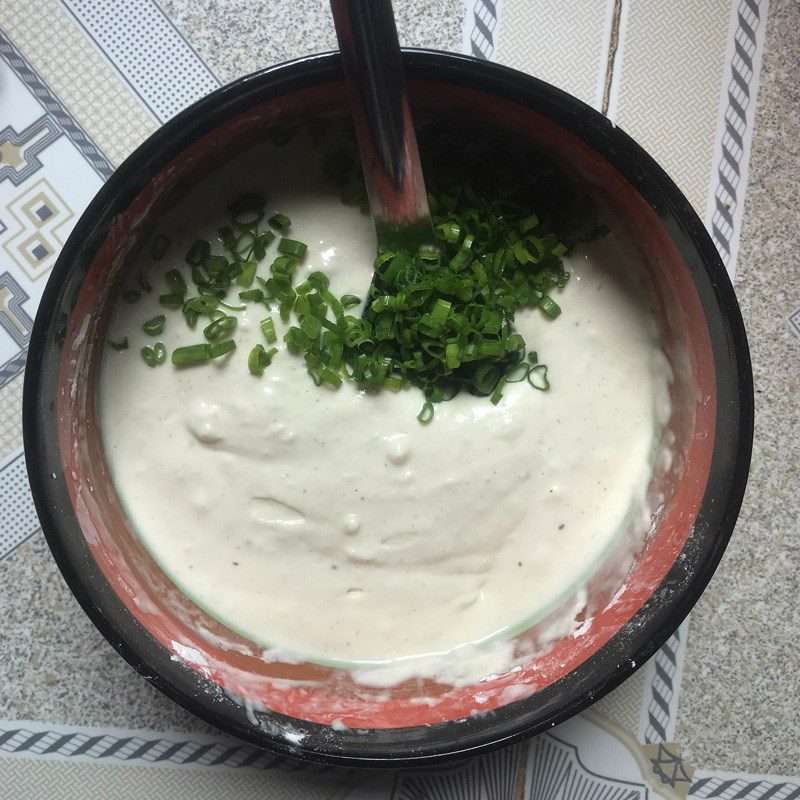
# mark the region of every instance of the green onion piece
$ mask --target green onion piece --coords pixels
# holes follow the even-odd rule
[[[551,387],[547,377],[547,365],[540,364],[531,368],[527,377],[528,383],[535,389],[542,391],[546,391]]]
[[[203,295],[187,300],[184,305],[184,311],[189,309],[200,314],[210,315],[213,311],[217,309],[220,303],[219,298],[209,295]]]
[[[197,322],[199,318],[199,313],[190,309],[184,309],[183,311],[184,317],[188,327],[193,330],[196,328]]]
[[[502,377],[498,382],[493,391],[490,397],[490,400],[493,405],[497,405],[500,401],[503,395],[502,391],[504,387],[506,382],[506,378]]]
[[[219,300],[219,305],[229,310],[236,311],[242,311],[246,310],[246,305],[234,305],[228,304],[221,300]]]
[[[519,383],[527,379],[530,369],[530,365],[525,363],[520,363],[509,372],[505,377],[506,383]]]
[[[252,226],[257,224],[264,216],[264,207],[266,203],[265,198],[257,194],[252,193],[242,195],[231,203],[228,208],[235,223],[242,226]]]
[[[156,367],[165,361],[166,357],[166,349],[162,342],[158,342],[152,347],[146,346],[141,348],[141,355],[146,364],[151,367]]]
[[[275,343],[277,340],[277,335],[275,330],[274,323],[271,317],[267,317],[266,319],[262,320],[261,325],[262,331],[267,342],[270,343]]]
[[[452,244],[456,243],[460,239],[461,233],[461,227],[456,223],[452,221],[448,221],[434,227],[434,232],[447,243]]]
[[[291,226],[291,219],[285,215],[276,212],[268,221],[269,225],[283,235],[286,234]]]
[[[258,236],[251,230],[244,230],[236,239],[233,254],[237,261],[244,261],[249,259],[252,255],[258,240]]]
[[[263,231],[257,238],[255,243],[254,243],[252,255],[256,261],[261,261],[265,256],[267,247],[275,240],[276,236],[272,231]]]
[[[208,344],[197,344],[177,348],[172,353],[171,360],[173,364],[179,366],[197,364],[207,362],[211,357]]]
[[[232,338],[218,343],[214,343],[207,346],[208,348],[209,357],[213,359],[223,356],[235,350],[236,344]]]
[[[303,243],[292,239],[284,238],[279,242],[278,249],[279,252],[296,258],[301,259],[306,255],[307,249],[307,245]]]
[[[159,234],[153,240],[151,247],[151,257],[155,260],[160,260],[166,252],[169,246],[170,240],[166,236]]]
[[[203,262],[201,266],[192,267],[192,278],[198,288],[205,292],[226,290],[230,283],[233,266],[226,257],[217,255],[209,255]]]
[[[184,301],[184,294],[168,293],[159,295],[159,303],[164,306],[172,308],[182,308]]]
[[[547,295],[544,295],[539,302],[539,306],[541,309],[549,318],[554,319],[560,315],[561,309],[559,305]]]
[[[188,292],[188,287],[185,280],[181,274],[177,269],[170,269],[165,275],[165,279],[170,293],[184,295]]]
[[[342,379],[336,371],[328,367],[323,366],[319,371],[319,375],[321,382],[334,388],[338,388],[342,383]]]
[[[420,246],[418,253],[419,257],[426,261],[438,261],[441,255],[439,248],[432,244],[424,244]]]
[[[240,300],[247,301],[263,302],[265,298],[263,291],[259,289],[251,289],[239,293]]]
[[[451,309],[451,303],[440,298],[436,303],[431,313],[432,318],[439,324],[442,325],[446,321]]]
[[[107,340],[108,344],[112,347],[112,349],[118,352],[123,350],[128,349],[129,345],[128,338],[124,337],[121,341],[115,342],[111,340]]]
[[[267,351],[261,344],[256,344],[248,356],[248,368],[251,374],[258,376],[263,375],[264,371],[271,363],[273,357],[278,352],[277,348],[271,348]]]
[[[425,425],[429,424],[432,420],[434,416],[434,407],[432,402],[426,400],[417,416],[418,421],[422,424]]]
[[[131,304],[137,302],[141,297],[141,292],[134,290],[126,290],[122,292],[122,297],[125,302]]]
[[[204,328],[203,333],[208,340],[214,340],[232,331],[237,326],[237,318],[230,316],[222,316],[212,321],[209,325]]]
[[[304,315],[300,321],[300,328],[306,335],[310,339],[316,338],[320,335],[322,326],[320,319],[312,315]]]
[[[352,294],[344,294],[340,299],[341,306],[346,309],[360,304],[362,299],[357,296]]]
[[[245,261],[241,263],[241,270],[235,281],[241,286],[245,288],[251,286],[254,280],[257,266],[256,262],[250,261]]]
[[[210,242],[203,240],[196,240],[192,245],[186,255],[185,259],[187,263],[193,266],[199,266],[210,255]]]
[[[142,328],[145,334],[152,336],[157,336],[164,332],[166,316],[164,315],[158,315],[147,321],[143,324]]]
[[[232,255],[236,256],[236,246],[237,238],[231,226],[227,225],[218,228],[218,237],[226,248]]]

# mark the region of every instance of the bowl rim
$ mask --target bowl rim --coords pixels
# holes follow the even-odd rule
[[[73,550],[62,533],[62,515],[53,502],[51,474],[40,457],[57,448],[47,430],[48,406],[42,387],[44,356],[67,276],[79,258],[90,264],[97,252],[90,249],[101,225],[127,206],[154,176],[153,164],[165,165],[190,143],[242,109],[237,106],[249,98],[257,106],[259,93],[269,89],[269,97],[343,80],[338,52],[305,56],[246,75],[193,103],[152,134],[123,161],[84,211],[67,240],[47,281],[31,335],[23,391],[23,434],[27,469],[35,505],[48,545],[69,588],[97,628],[126,661],[160,691],[187,710],[226,733],[285,756],[338,767],[406,768],[448,763],[518,742],[563,722],[611,691],[645,663],[678,627],[706,587],[726,547],[739,512],[748,475],[753,435],[753,382],[746,333],[731,281],[706,228],[674,182],[638,144],[601,114],[570,95],[525,73],[469,56],[430,50],[402,49],[408,80],[424,80],[474,89],[537,111],[586,143],[626,179],[663,220],[666,213],[696,255],[710,282],[732,350],[728,365],[738,385],[736,441],[731,479],[717,486],[712,501],[725,500],[714,510],[719,518],[716,531],[692,559],[676,560],[659,588],[609,642],[567,676],[531,696],[499,708],[485,725],[473,719],[462,722],[451,741],[423,742],[402,734],[419,728],[373,730],[339,740],[315,736],[315,746],[295,745],[276,733],[250,726],[240,705],[232,703],[203,702],[199,676],[171,660],[170,655],[128,612],[91,558]],[[536,714],[537,697],[553,688],[566,696],[555,711]],[[326,727],[275,715],[303,730]],[[700,508],[708,505],[712,474]],[[452,729],[453,721],[430,727]],[[657,209],[647,195],[659,198]]]

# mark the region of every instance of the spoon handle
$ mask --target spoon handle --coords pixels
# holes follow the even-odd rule
[[[393,12],[390,0],[330,0],[339,44],[371,210],[377,233],[379,248],[397,246],[397,238],[408,241],[409,236],[418,243],[432,239],[429,206],[408,102],[401,54]]]

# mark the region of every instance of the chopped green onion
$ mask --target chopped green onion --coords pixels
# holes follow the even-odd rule
[[[436,303],[431,313],[432,318],[440,325],[444,324],[450,312],[451,307],[451,303],[440,298]]]
[[[261,327],[265,338],[268,343],[273,343],[277,341],[277,335],[275,330],[274,323],[271,317],[268,317],[261,322]]]
[[[237,325],[237,318],[230,316],[222,316],[212,321],[203,331],[204,335],[208,340],[214,340],[222,336],[231,332]]]
[[[241,270],[235,281],[241,286],[245,288],[251,286],[254,280],[257,264],[252,261],[245,261],[241,263]]]
[[[530,370],[527,377],[528,383],[535,389],[542,391],[546,391],[551,387],[547,377],[547,366],[542,364],[532,367]]]
[[[184,295],[176,293],[168,293],[159,295],[159,303],[164,306],[172,308],[182,308],[184,301]]]
[[[434,407],[432,402],[426,400],[417,416],[418,421],[423,424],[429,424],[432,420],[434,416]]]
[[[340,303],[341,302],[342,307],[346,309],[361,304],[361,298],[355,295],[351,294],[346,294],[341,297]]]
[[[196,325],[200,315],[199,312],[195,311],[184,306],[183,310],[183,314],[188,327],[193,330],[196,328]]]
[[[262,261],[265,256],[267,247],[276,239],[275,234],[271,231],[263,231],[257,238],[253,246],[252,256],[258,261]]]
[[[107,340],[109,345],[116,351],[119,352],[123,350],[128,349],[129,345],[128,338],[124,337],[121,341],[115,342],[111,340]]]
[[[231,352],[236,348],[236,343],[232,338],[218,343],[214,343],[207,346],[209,357],[213,359],[223,356]]]
[[[164,332],[166,318],[165,315],[158,315],[143,323],[142,330],[148,335],[153,336],[157,336]]]
[[[433,244],[424,244],[420,246],[418,253],[419,257],[426,261],[438,261],[441,254],[439,248]]]
[[[259,195],[244,195],[229,205],[232,221],[218,230],[226,255],[212,255],[210,243],[198,239],[186,255],[199,296],[186,300],[187,286],[177,269],[168,272],[168,292],[158,298],[163,305],[182,309],[187,325],[193,328],[203,314],[209,318],[202,332],[211,343],[176,349],[172,356],[175,364],[200,363],[236,349],[230,335],[237,325],[235,313],[248,307],[225,302],[236,285],[240,302],[262,302],[288,323],[283,338],[290,353],[302,356],[313,383],[337,388],[344,378],[370,390],[418,388],[426,399],[417,419],[424,425],[432,421],[436,405],[464,391],[501,403],[506,385],[527,381],[534,390],[548,390],[547,370],[514,325],[519,310],[538,308],[547,316],[555,319],[562,311],[551,295],[570,279],[561,258],[577,243],[603,234],[586,199],[575,195],[564,178],[550,163],[529,154],[519,158],[513,145],[497,147],[453,131],[421,140],[436,243],[408,250],[382,249],[374,263],[374,278],[367,297],[333,295],[327,275],[314,271],[296,286],[294,277],[309,249],[303,242],[284,237],[292,223],[284,214],[274,214],[264,222],[265,200]],[[325,156],[325,174],[360,205],[366,196],[357,161],[343,149]],[[261,376],[278,349],[256,345],[248,356],[248,369]],[[255,275],[275,237],[274,230],[283,235],[266,277]],[[268,347],[279,337],[272,316],[260,323]],[[157,336],[154,319],[144,325]],[[363,303],[361,313],[350,310]]]
[[[544,313],[551,319],[555,319],[561,312],[560,306],[547,295],[543,295],[539,302],[539,306]]]
[[[319,375],[321,382],[334,388],[338,388],[342,383],[342,379],[336,371],[328,367],[323,366],[319,371]]]
[[[280,213],[275,213],[268,221],[269,225],[283,235],[286,234],[291,226],[291,222],[290,218]]]
[[[261,344],[257,344],[252,349],[248,357],[248,368],[251,374],[258,376],[263,375],[264,371],[271,363],[273,357],[278,352],[277,348],[271,348],[267,351]]]
[[[225,247],[234,255],[236,254],[236,244],[237,238],[231,226],[226,224],[218,229],[218,236]]]
[[[446,242],[450,244],[453,244],[459,241],[461,234],[461,228],[456,222],[448,221],[436,226],[434,229],[435,233]]]
[[[445,351],[445,355],[447,366],[451,369],[456,369],[460,366],[461,360],[457,342],[451,342],[446,345]]]
[[[246,310],[246,305],[234,305],[228,304],[221,300],[220,299],[218,304],[229,310],[236,311],[242,311]]]
[[[250,230],[244,230],[236,239],[235,245],[233,253],[237,261],[248,260],[252,255],[259,238]]]
[[[187,300],[184,305],[184,310],[189,309],[200,314],[210,315],[213,311],[217,309],[220,304],[219,298],[209,295],[203,295]]]
[[[240,300],[247,301],[263,302],[265,298],[263,291],[259,289],[251,289],[239,293]]]
[[[307,249],[307,245],[303,243],[292,239],[284,238],[279,242],[278,249],[279,252],[296,258],[301,259],[306,255]]]
[[[167,271],[165,278],[170,293],[186,295],[188,288],[185,280],[181,274],[177,269],[172,269]]]
[[[193,266],[197,266],[203,263],[203,261],[210,255],[210,242],[203,240],[197,240],[192,245],[186,255],[185,259],[187,263]]]
[[[227,206],[235,223],[242,226],[249,226],[256,225],[264,216],[264,206],[266,202],[265,198],[257,194],[244,194]]]
[[[490,397],[491,404],[497,405],[500,401],[503,395],[502,391],[504,386],[506,382],[506,378],[502,377],[498,382]]]
[[[166,349],[162,342],[158,342],[152,347],[146,346],[141,348],[141,355],[146,364],[151,367],[156,367],[165,361],[166,357]]]
[[[197,344],[176,348],[172,353],[171,359],[173,364],[179,366],[203,363],[210,360],[209,345],[205,344]]]
[[[520,363],[509,372],[505,377],[506,383],[519,383],[526,380],[530,371],[530,365],[525,363]]]

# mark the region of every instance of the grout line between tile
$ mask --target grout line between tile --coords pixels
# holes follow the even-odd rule
[[[622,15],[623,0],[614,0],[611,25],[611,29],[606,64],[605,78],[603,89],[601,108],[601,113],[608,115],[611,99],[611,95],[615,63],[620,41],[620,30]]]

